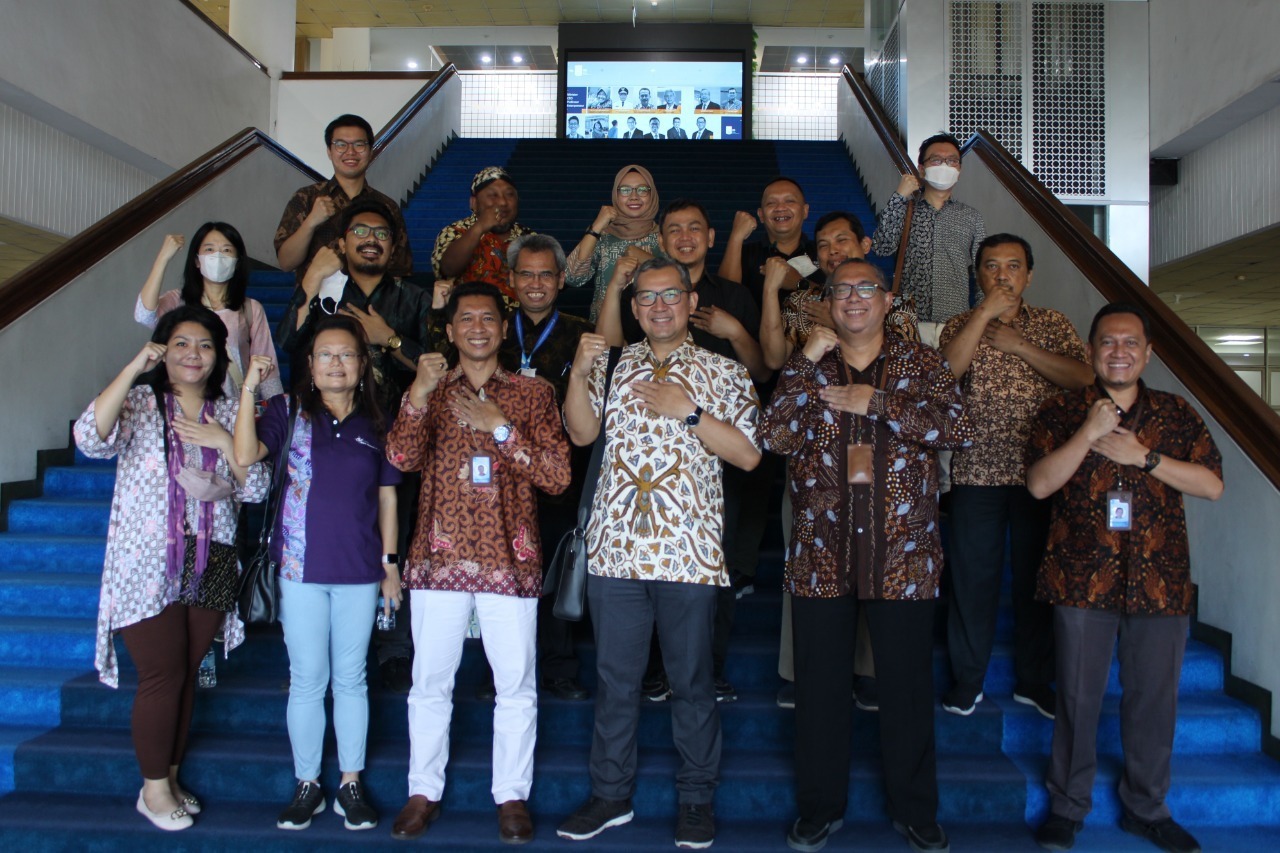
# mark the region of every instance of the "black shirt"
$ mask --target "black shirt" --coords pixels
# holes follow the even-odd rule
[[[741,268],[742,284],[752,296],[758,310],[763,306],[763,296],[764,276],[760,271],[768,258],[776,256],[788,260],[806,255],[817,266],[817,250],[816,241],[804,234],[794,253],[786,254],[778,250],[777,245],[765,239],[757,240],[744,244],[741,251]],[[809,279],[821,282],[824,276],[817,270]]]
[[[522,368],[521,353],[529,354],[529,362],[538,377],[546,379],[554,386],[557,404],[563,405],[567,391],[570,367],[575,357],[579,340],[583,334],[594,331],[594,326],[583,318],[562,312],[551,314],[535,325],[522,310],[507,320],[507,333],[499,354],[500,363],[507,371],[516,372]],[[554,316],[555,324],[546,340],[534,349]],[[523,349],[520,345],[519,331],[523,331]]]

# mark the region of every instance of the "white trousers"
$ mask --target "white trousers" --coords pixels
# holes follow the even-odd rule
[[[475,608],[480,623],[485,652],[493,672],[496,697],[493,723],[492,792],[496,805],[511,800],[527,800],[531,790],[537,716],[537,698],[535,676],[536,625],[538,599],[492,594],[412,589],[410,610],[414,645],[413,684],[407,701],[410,744],[408,795],[423,795],[436,802],[442,799],[448,758],[454,687],[471,610]]]

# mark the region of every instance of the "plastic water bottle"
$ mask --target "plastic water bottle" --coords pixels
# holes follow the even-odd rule
[[[474,639],[481,638],[481,628],[477,613],[473,607],[470,616],[466,636],[467,638]]]
[[[385,598],[380,596],[377,603],[376,620],[376,630],[385,632],[394,630],[396,627],[396,611],[393,607],[388,613],[385,609]]]
[[[217,683],[216,662],[215,649],[211,646],[201,662],[198,672],[198,686],[201,688],[210,688],[215,687]]]

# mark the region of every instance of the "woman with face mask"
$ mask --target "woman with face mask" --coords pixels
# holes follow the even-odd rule
[[[101,681],[114,688],[121,684],[114,639],[119,635],[138,674],[130,730],[143,785],[135,809],[161,830],[184,830],[202,810],[200,801],[179,784],[179,771],[185,754],[200,663],[220,630],[228,652],[244,640],[244,628],[235,608],[239,569],[235,546],[240,502],[263,500],[269,481],[265,464],[236,465],[232,435],[238,401],[223,394],[222,382],[227,366],[224,326],[210,310],[197,304],[180,306],[160,320],[150,340],[76,420],[73,431],[77,447],[89,458],[117,460],[98,617],[95,663]]]
[[[246,296],[249,272],[243,239],[234,227],[224,222],[206,222],[195,232],[188,250],[182,288],[160,294],[161,283],[168,264],[184,245],[184,236],[176,234],[166,235],[151,271],[139,294],[134,313],[136,322],[153,329],[163,315],[183,304],[200,304],[214,311],[227,327],[230,362],[224,388],[229,397],[238,398],[246,367],[253,355],[268,356],[276,368],[259,389],[259,400],[282,393],[274,344],[264,309],[258,301]]]

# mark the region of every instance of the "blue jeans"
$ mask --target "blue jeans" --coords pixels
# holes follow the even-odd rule
[[[307,781],[319,779],[326,721],[324,697],[331,683],[334,697],[334,724],[341,772],[358,772],[364,769],[368,723],[366,661],[380,584],[320,584],[290,581],[280,578],[281,618],[290,664],[290,685],[287,720],[297,779]]]

